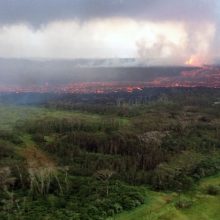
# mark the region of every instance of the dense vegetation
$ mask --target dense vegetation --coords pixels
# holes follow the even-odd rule
[[[171,200],[173,205],[178,209],[187,209],[193,206],[193,199],[179,197],[178,195],[194,190],[201,179],[218,174],[220,170],[220,107],[217,103],[220,97],[220,91],[213,89],[147,89],[141,92],[115,94],[89,95],[48,95],[46,99],[39,99],[38,106],[21,105],[11,107],[10,103],[14,99],[13,95],[4,96],[4,104],[1,104],[0,111],[1,120],[0,127],[0,219],[105,219],[127,210],[131,210],[143,204],[150,204],[152,199],[152,191],[163,192],[171,191],[178,193]],[[207,195],[218,196],[220,192],[218,184],[206,186],[202,191]],[[40,93],[33,96],[41,97]]]

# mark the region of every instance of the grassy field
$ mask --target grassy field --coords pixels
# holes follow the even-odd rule
[[[216,175],[216,176],[203,179],[197,186],[195,191],[190,192],[179,195],[175,193],[163,193],[157,192],[147,191],[147,200],[145,204],[138,208],[133,211],[129,212],[122,213],[121,215],[115,217],[116,220],[220,220],[220,195],[214,196],[208,195],[204,192],[204,188],[209,185],[220,185],[220,175]],[[174,201],[178,201],[179,197],[181,199],[185,198],[186,199],[192,200],[192,207],[183,209],[176,208]]]
[[[4,130],[8,130],[13,128],[17,121],[23,121],[33,119],[38,119],[47,117],[62,118],[68,118],[84,120],[90,122],[102,121],[110,117],[111,116],[105,116],[83,112],[75,111],[67,111],[57,110],[40,107],[25,106],[3,105],[0,104],[0,129]],[[119,118],[121,117],[115,118],[115,116],[114,115],[114,120],[118,120],[122,126],[124,125],[128,125],[129,121],[125,118]]]

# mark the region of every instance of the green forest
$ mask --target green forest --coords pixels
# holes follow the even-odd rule
[[[147,91],[129,96],[125,94],[117,95],[101,95],[88,102],[88,97],[74,97],[70,96],[50,98],[39,103],[22,103],[12,104],[13,96],[6,101],[1,100],[0,111],[0,220],[24,219],[49,220],[55,219],[92,220],[134,220],[179,219],[218,220],[220,215],[219,207],[220,201],[220,106],[218,102],[220,95],[220,90],[214,90],[201,89],[197,91],[165,90],[155,92]],[[151,96],[145,95],[151,92]]]

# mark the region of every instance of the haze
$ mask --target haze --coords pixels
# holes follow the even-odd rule
[[[184,1],[168,0],[165,5],[163,0],[148,1],[140,0],[136,1],[128,0],[114,0],[110,1],[98,0],[75,0],[71,1],[63,0],[34,0],[30,1],[26,0],[9,0],[11,1],[0,0],[0,57],[7,58],[45,58],[49,59],[66,58],[70,59],[81,58],[136,58],[147,64],[182,65],[198,65],[214,63],[218,58],[219,43],[218,39],[219,27],[219,1],[215,0],[197,0],[193,1],[189,0]]]

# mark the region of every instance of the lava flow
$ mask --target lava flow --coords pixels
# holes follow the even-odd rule
[[[28,93],[32,92],[41,93],[69,93],[76,94],[95,93],[99,94],[99,93],[122,92],[131,92],[139,90],[140,91],[145,88],[150,87],[201,87],[216,88],[220,88],[220,67],[214,66],[203,66],[203,67],[192,69],[194,70],[183,71],[178,74],[174,75],[170,75],[156,76],[152,79],[147,81],[128,81],[96,82],[85,82],[62,84],[55,84],[45,83],[44,85],[16,86],[0,86],[0,93]]]
[[[203,60],[205,59],[197,55],[191,55],[189,59],[185,62],[185,65],[190,66],[202,66],[205,60]]]

